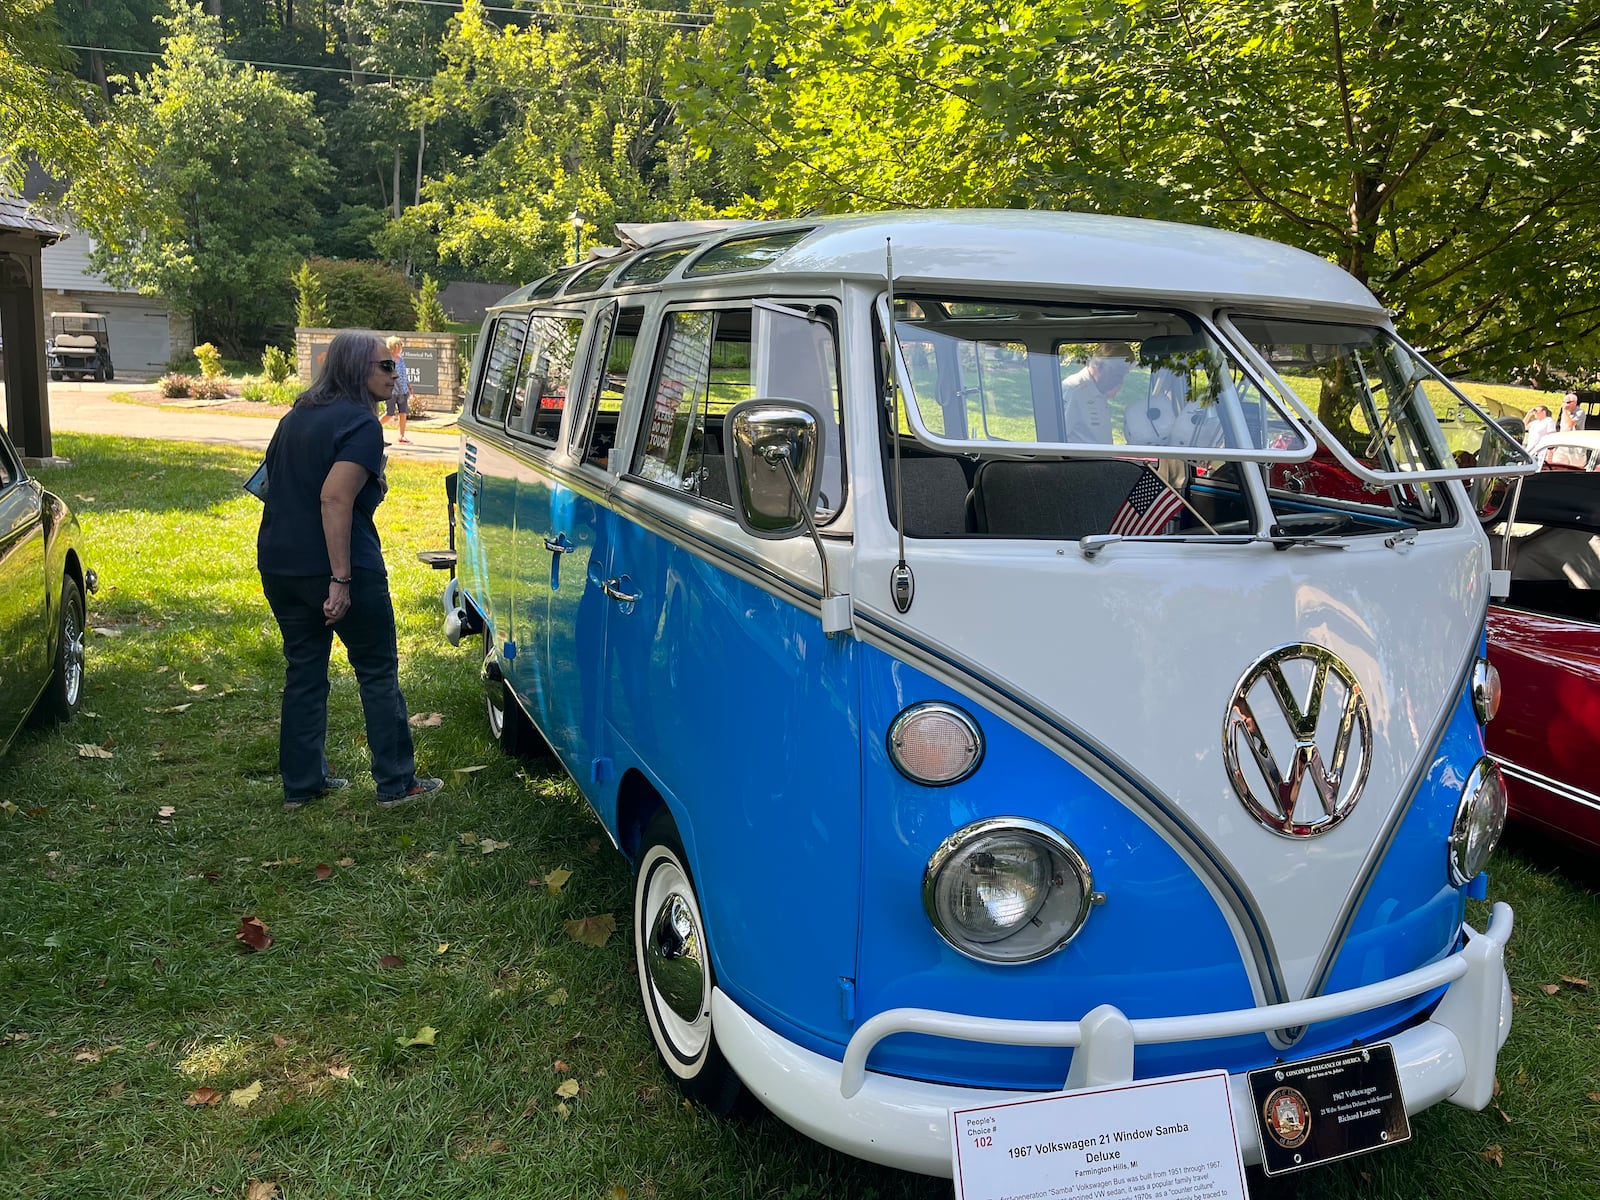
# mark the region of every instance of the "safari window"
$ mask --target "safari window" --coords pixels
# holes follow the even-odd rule
[[[498,317],[491,327],[489,349],[484,357],[474,414],[480,421],[497,425],[503,421],[515,384],[519,353],[527,330],[528,320],[524,315]]]
[[[573,369],[576,350],[584,319],[574,316],[536,316],[531,319],[523,350],[521,365],[507,418],[507,426],[543,444],[553,446],[557,440]]]
[[[609,307],[597,319],[591,373],[586,385],[587,391],[581,426],[572,429],[573,453],[581,461],[606,468],[619,434],[619,421],[628,379],[642,322],[642,310]]]

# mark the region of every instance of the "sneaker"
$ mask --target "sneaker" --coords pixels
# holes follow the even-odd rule
[[[397,796],[378,796],[376,806],[381,809],[391,809],[408,803],[442,789],[444,783],[442,779],[433,777],[417,777],[409,788],[404,793]]]
[[[325,776],[321,790],[311,796],[297,799],[285,799],[281,810],[286,813],[298,811],[315,800],[326,796],[335,791],[349,787],[349,779],[331,776]]]

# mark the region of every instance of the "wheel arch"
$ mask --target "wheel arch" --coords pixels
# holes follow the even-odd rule
[[[618,846],[630,863],[637,865],[644,832],[659,811],[671,809],[663,796],[642,772],[635,768],[625,772],[618,785],[616,816],[616,831]],[[679,830],[679,836],[683,839],[683,830],[674,811],[673,819]],[[685,839],[685,850],[689,853],[689,842]]]

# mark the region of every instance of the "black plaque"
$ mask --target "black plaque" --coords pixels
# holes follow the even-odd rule
[[[1391,1047],[1387,1043],[1344,1050],[1311,1059],[1250,1072],[1248,1076],[1262,1149],[1262,1167],[1268,1177],[1299,1170],[1408,1141],[1412,1134]]]

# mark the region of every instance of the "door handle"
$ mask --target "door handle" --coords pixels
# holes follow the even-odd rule
[[[547,551],[556,555],[564,554],[571,551],[574,547],[563,533],[556,535],[553,539],[548,537],[544,539],[544,546]]]
[[[628,593],[622,589],[623,577],[619,576],[604,580],[601,584],[602,591],[609,597],[620,602],[629,604],[639,601],[640,593]]]

